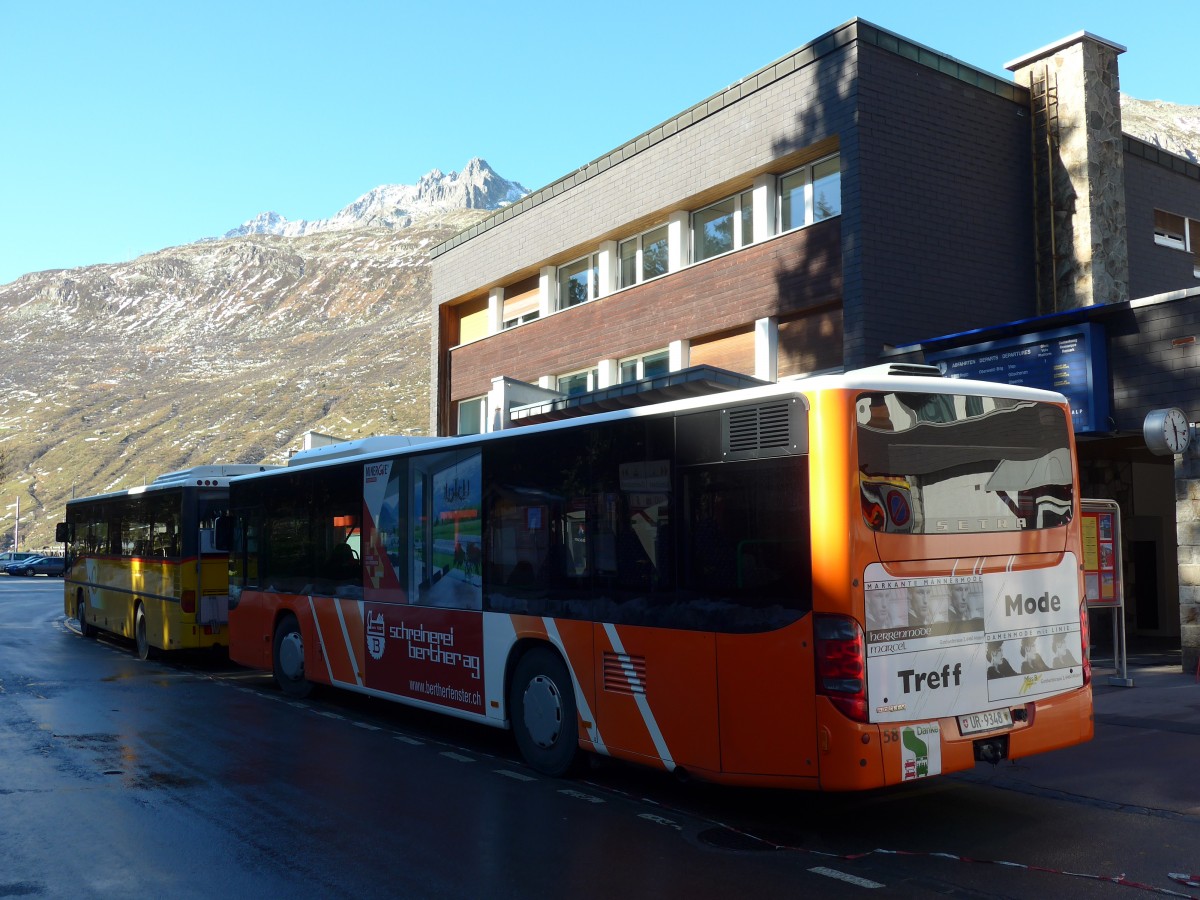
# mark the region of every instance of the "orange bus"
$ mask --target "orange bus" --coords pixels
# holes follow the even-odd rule
[[[872,789],[1088,741],[1093,729],[1086,612],[1082,599],[1078,488],[1070,410],[1061,394],[941,377],[933,367],[892,365],[458,438],[411,439],[387,449],[340,445],[294,458],[287,468],[232,480],[230,656],[243,665],[271,671],[283,692],[299,697],[324,684],[509,729],[530,766],[551,776],[570,773],[585,753],[601,754],[721,783],[824,790]]]
[[[193,649],[227,645],[228,557],[213,546],[214,523],[227,511],[229,477],[265,469],[258,465],[199,466],[162,475],[149,485],[67,502],[65,521],[57,524],[56,540],[65,544],[66,559],[64,609],[68,617],[77,619],[81,635],[90,638],[99,629],[133,640],[136,654],[144,660],[157,650]]]

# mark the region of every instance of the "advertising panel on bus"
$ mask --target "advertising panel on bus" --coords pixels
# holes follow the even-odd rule
[[[866,573],[868,683],[871,721],[892,722],[975,713],[1082,686],[1077,559],[1069,552],[1055,568],[926,578],[890,578],[880,563],[869,566]]]

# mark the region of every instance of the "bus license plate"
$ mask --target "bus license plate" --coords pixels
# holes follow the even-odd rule
[[[1010,709],[1004,708],[974,714],[962,715],[958,717],[961,734],[966,735],[1012,726]]]

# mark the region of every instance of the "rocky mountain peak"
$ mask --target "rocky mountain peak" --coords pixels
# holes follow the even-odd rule
[[[1122,127],[1125,133],[1194,162],[1200,162],[1200,106],[1188,106],[1156,100],[1144,101],[1121,94]]]
[[[472,158],[461,172],[444,173],[436,168],[421,176],[416,185],[381,185],[363,195],[328,219],[290,221],[276,212],[265,212],[225,233],[226,239],[251,234],[270,234],[292,237],[320,232],[382,227],[396,229],[409,227],[418,218],[429,213],[453,209],[495,210],[518,200],[529,191],[518,183],[503,178],[482,158]]]

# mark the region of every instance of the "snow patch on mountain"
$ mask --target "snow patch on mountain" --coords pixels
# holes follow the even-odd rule
[[[416,185],[381,185],[363,195],[328,219],[290,221],[276,211],[264,212],[224,234],[225,239],[252,234],[265,234],[293,237],[322,232],[378,227],[399,229],[411,226],[417,217],[451,209],[498,209],[519,200],[528,193],[528,188],[499,176],[482,158],[472,158],[461,172],[444,173],[436,168],[422,176]]]

